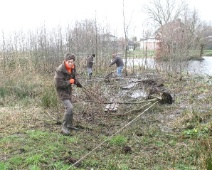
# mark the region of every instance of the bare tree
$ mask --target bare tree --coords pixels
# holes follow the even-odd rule
[[[2,41],[1,56],[3,59],[1,63],[2,64],[2,68],[7,69],[11,61],[15,61],[14,59],[26,58],[29,64],[26,64],[27,70],[35,71],[42,74],[45,73],[52,73],[55,71],[55,67],[58,66],[63,58],[64,53],[68,51],[74,53],[78,56],[80,63],[89,55],[95,53],[98,58],[98,62],[96,64],[100,63],[104,67],[99,67],[99,71],[106,71],[104,70],[106,63],[108,66],[108,59],[111,54],[115,48],[118,52],[118,38],[111,34],[109,29],[98,25],[96,20],[85,20],[80,22],[76,22],[75,25],[70,25],[65,29],[59,25],[57,27],[50,30],[46,28],[45,24],[36,30],[34,31],[29,30],[26,35],[21,32],[16,33],[10,36],[6,36],[2,32]],[[85,72],[84,68],[78,68],[79,71]],[[22,62],[24,60],[20,60],[20,64]],[[15,68],[18,64],[13,67]]]
[[[151,0],[148,5],[147,4],[144,8],[144,11],[148,14],[149,18],[153,20],[155,22],[160,26],[161,26],[168,23],[169,22],[179,18],[183,11],[187,8],[187,5],[184,0],[183,2],[182,0],[180,2],[176,0]]]
[[[128,60],[127,52],[128,38],[128,30],[130,23],[127,25],[126,24],[125,6],[125,1],[123,0],[122,4],[123,6],[122,10],[123,9],[122,13],[123,11],[123,21],[124,35],[124,49],[125,63],[125,75],[127,76],[128,75],[127,70],[127,58]]]

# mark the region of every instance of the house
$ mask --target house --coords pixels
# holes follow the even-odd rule
[[[127,48],[127,50],[131,51],[135,50],[136,46],[136,44],[132,41],[128,41]]]
[[[190,36],[191,38],[191,32],[190,32],[188,27],[183,23],[182,23],[180,19],[176,19],[176,20],[170,22],[160,27],[155,33],[155,37],[158,42],[158,48],[156,48],[156,55],[157,57],[166,56],[171,56],[169,55],[177,52],[176,50],[180,51],[178,50],[184,51],[182,50],[188,48],[189,38]]]
[[[159,42],[161,42],[154,37],[150,37],[148,38],[144,38],[140,39],[140,43],[139,41],[140,46],[140,50],[155,50],[159,48]]]

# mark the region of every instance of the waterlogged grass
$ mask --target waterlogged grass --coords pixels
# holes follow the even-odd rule
[[[157,104],[153,107],[144,113],[135,121],[117,134],[113,136],[112,135],[146,109],[135,112],[129,113],[129,109],[138,110],[142,104],[136,105],[121,105],[116,113],[107,113],[103,112],[104,105],[95,104],[95,101],[101,101],[104,97],[102,91],[108,88],[107,95],[115,93],[110,91],[113,86],[98,85],[94,85],[90,87],[94,95],[90,98],[93,102],[85,103],[86,96],[79,88],[75,92],[75,97],[80,102],[74,103],[75,107],[74,120],[80,130],[72,132],[72,136],[63,136],[60,132],[61,126],[56,124],[55,118],[59,111],[63,115],[64,109],[54,105],[56,101],[54,90],[52,84],[45,85],[39,90],[42,92],[32,97],[28,96],[18,100],[14,100],[16,104],[10,105],[6,102],[10,100],[12,96],[5,93],[2,107],[0,109],[0,170],[18,169],[41,170],[45,169],[49,170],[88,169],[115,170],[123,170],[138,169],[147,170],[151,169],[158,170],[170,169],[177,170],[210,170],[212,157],[211,153],[212,137],[212,111],[211,107],[212,97],[212,87],[204,79],[187,77],[183,77],[183,80],[179,81],[174,78],[166,77],[164,84],[172,93],[175,101],[172,105],[166,105]],[[87,155],[77,166],[72,166],[74,162]],[[55,114],[55,108],[57,108],[57,112]]]

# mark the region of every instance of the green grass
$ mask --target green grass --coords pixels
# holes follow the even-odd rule
[[[76,137],[68,137],[60,135],[57,134],[59,133],[50,133],[45,131],[33,130],[29,130],[25,132],[27,133],[21,134],[16,134],[5,137],[3,137],[0,141],[0,146],[4,149],[4,153],[10,156],[9,157],[7,163],[8,164],[1,164],[2,167],[7,167],[16,169],[22,167],[23,169],[27,167],[31,169],[39,169],[40,166],[41,170],[44,164],[48,165],[46,169],[52,169],[56,166],[58,166],[62,167],[66,166],[65,163],[61,164],[61,163],[56,162],[52,164],[51,162],[59,157],[62,157],[62,155],[67,153],[67,148],[64,147],[64,143],[68,143],[70,144],[78,142]],[[9,146],[14,146],[12,147]]]
[[[74,116],[75,122],[80,128],[78,132],[73,131],[71,136],[64,136],[60,133],[61,127],[55,124],[56,122],[53,118],[59,113],[63,114],[64,110],[59,107],[56,113],[54,105],[56,103],[52,85],[47,85],[41,88],[42,93],[37,94],[33,97],[28,96],[20,100],[14,100],[15,104],[11,106],[6,101],[12,97],[8,95],[4,96],[4,106],[0,110],[0,159],[0,169],[4,170],[15,169],[35,169],[59,170],[78,169],[82,170],[87,169],[98,169],[105,170],[112,169],[117,170],[142,169],[147,170],[152,169],[156,170],[171,169],[179,170],[184,169],[201,169],[205,170],[211,167],[211,144],[212,126],[211,122],[212,118],[210,104],[212,101],[211,95],[212,87],[206,83],[204,79],[198,79],[186,77],[184,81],[177,81],[173,78],[167,79],[164,85],[175,95],[175,102],[171,105],[164,105],[158,104],[149,110],[124,130],[110,138],[118,130],[136,117],[142,111],[125,114],[130,110],[136,110],[142,105],[121,105],[116,113],[104,113],[103,109],[105,105],[97,104],[94,101],[102,101],[110,95],[114,94],[121,88],[111,86],[119,85],[118,83],[110,85],[98,84],[90,84],[89,88],[93,98],[94,102],[87,102],[87,96],[79,89],[75,90],[75,96],[78,102],[74,104],[75,108],[75,112]],[[79,167],[72,167],[71,158],[77,160],[87,155],[81,162]],[[106,139],[110,139],[94,151],[92,150]],[[130,146],[131,152],[127,153],[122,149],[126,146]],[[204,95],[204,98],[198,98],[199,95]]]
[[[0,162],[0,168],[1,170],[5,170],[10,169],[7,167],[9,167],[8,163]]]
[[[126,144],[127,140],[127,138],[121,135],[116,135],[118,136],[113,137],[109,142],[111,145],[120,146]]]
[[[203,52],[203,56],[212,56],[212,50],[204,50]]]
[[[142,51],[144,50],[135,50],[133,51],[129,51],[128,54],[129,59],[130,58],[134,58],[132,57],[137,58],[151,57],[155,56],[155,51],[154,50],[150,50],[144,51],[146,50]]]

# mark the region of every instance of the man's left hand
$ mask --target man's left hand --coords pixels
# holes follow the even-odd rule
[[[82,88],[82,87],[81,83],[77,80],[75,78],[75,82],[76,86]]]

